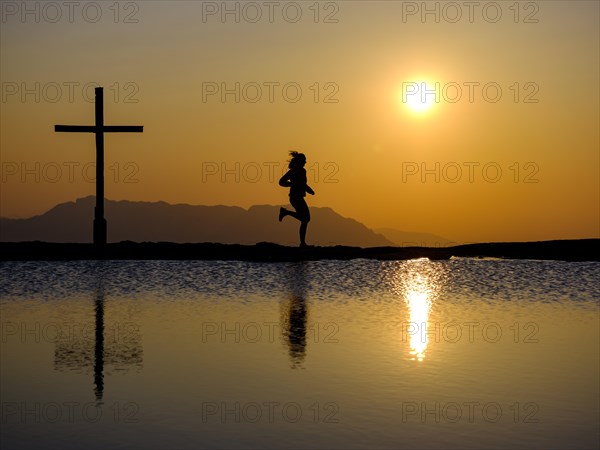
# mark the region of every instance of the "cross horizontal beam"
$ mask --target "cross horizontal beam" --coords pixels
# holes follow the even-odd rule
[[[55,132],[83,132],[92,133],[115,132],[129,132],[131,133],[135,132],[139,133],[143,132],[143,126],[102,126],[98,127],[94,126],[62,125],[55,125]]]

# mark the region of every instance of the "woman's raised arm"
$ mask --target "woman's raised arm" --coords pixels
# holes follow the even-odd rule
[[[290,175],[291,170],[287,170],[289,171],[281,177],[279,181],[279,185],[283,187],[289,187],[291,186]]]

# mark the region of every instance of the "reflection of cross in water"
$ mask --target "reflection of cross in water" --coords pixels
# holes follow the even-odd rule
[[[103,399],[104,384],[104,370],[106,350],[105,345],[104,306],[105,296],[103,286],[99,285],[96,291],[94,302],[94,334],[90,334],[91,328],[77,321],[72,321],[79,326],[70,329],[67,335],[62,336],[56,343],[54,364],[56,370],[64,371],[66,370],[79,372],[81,370],[93,366],[94,391],[97,402]]]
[[[55,132],[78,132],[95,133],[96,143],[96,205],[94,214],[93,231],[94,244],[101,245],[106,244],[107,240],[107,225],[104,215],[104,133],[109,132],[143,132],[143,126],[104,126],[103,88],[98,86],[95,90],[95,125],[87,126],[55,125]]]
[[[100,290],[99,290],[96,297],[95,304],[95,337],[94,360],[94,374],[95,394],[98,401],[102,400],[104,387],[103,375],[104,365],[104,293]]]
[[[94,296],[94,333],[88,333],[91,328],[75,320],[71,322],[81,325],[73,328],[60,339],[56,341],[54,362],[55,370],[79,372],[88,368],[93,367],[93,380],[95,397],[98,402],[102,401],[104,393],[104,375],[106,367],[111,367],[115,370],[128,370],[132,368],[140,369],[143,361],[143,351],[139,331],[136,325],[130,322],[105,322],[105,293],[101,279]]]

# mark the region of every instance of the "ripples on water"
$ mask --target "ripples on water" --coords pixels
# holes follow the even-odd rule
[[[13,404],[74,401],[84,404],[94,397],[109,419],[116,405],[130,404],[139,409],[140,421],[122,428],[121,424],[16,422],[2,432],[6,447],[67,448],[75,428],[82,447],[212,448],[375,448],[505,448],[594,447],[598,441],[598,301],[600,297],[600,263],[459,259],[446,260],[377,261],[371,260],[264,263],[221,261],[124,261],[4,262],[0,264],[0,303],[3,325],[2,356],[2,400]],[[234,405],[247,400],[259,405],[273,401],[303,405],[305,418],[311,417],[316,403],[323,412],[336,412],[335,423],[304,420],[295,424],[280,418],[274,423],[218,420],[201,422],[201,403]],[[474,423],[436,420],[416,414],[405,420],[403,405],[435,407],[445,402],[491,404],[503,407],[502,421],[496,424],[479,415]],[[66,329],[73,323],[90,332],[46,342],[30,337],[42,330]],[[534,407],[520,412],[536,411],[535,423],[514,422],[514,404]],[[464,323],[477,324],[471,337]],[[277,328],[270,340],[268,322]],[[489,323],[494,334],[481,333]]]
[[[550,302],[571,301],[577,303],[594,302],[600,298],[600,263],[575,262],[461,259],[433,262],[420,260],[385,262],[369,260],[339,261],[324,261],[266,264],[262,263],[219,261],[84,261],[62,262],[3,262],[0,266],[0,293],[4,300],[33,297],[46,299],[67,297],[95,290],[101,282],[106,295],[134,297],[149,293],[173,299],[201,294],[225,298],[242,298],[254,295],[269,298],[278,297],[299,285],[314,299],[323,300],[343,297],[375,302],[397,300],[397,296],[405,291],[408,283],[414,283],[415,274],[435,280],[435,297],[443,296],[446,300],[475,301],[533,301]]]

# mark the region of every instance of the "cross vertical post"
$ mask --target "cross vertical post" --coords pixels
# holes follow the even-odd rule
[[[104,126],[104,119],[103,87],[95,87],[95,125],[89,126],[55,125],[55,132],[78,132],[95,133],[96,149],[96,204],[94,212],[93,229],[93,243],[100,246],[107,244],[107,222],[104,216],[104,133],[109,132],[134,132],[139,133],[143,132],[143,126]]]
[[[97,87],[95,90],[95,125],[97,130],[95,134],[96,142],[96,204],[94,213],[93,232],[93,238],[95,244],[103,245],[107,243],[107,223],[104,214],[104,135],[103,131],[104,123],[103,87]]]

